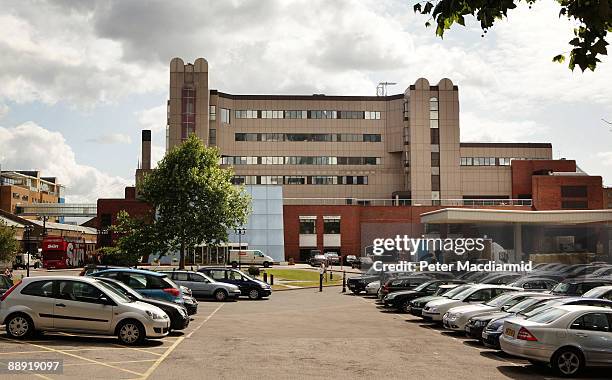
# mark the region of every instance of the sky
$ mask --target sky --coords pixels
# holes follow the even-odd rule
[[[595,72],[570,71],[565,64],[552,63],[552,57],[568,50],[574,24],[558,16],[558,3],[548,0],[539,1],[533,7],[519,6],[485,35],[473,21],[447,31],[443,39],[436,37],[434,28],[425,28],[426,17],[412,12],[414,1],[338,0],[117,1],[17,1],[5,0],[0,11],[0,162],[2,169],[39,169],[44,176],[56,176],[66,187],[67,202],[95,202],[96,198],[121,197],[125,186],[133,185],[140,149],[140,130],[153,130],[153,160],[162,159],[165,148],[165,125],[170,59],[178,56],[188,63],[201,56],[208,60],[210,88],[234,94],[284,94],[375,95],[376,84],[382,81],[397,82],[388,93],[401,93],[421,76],[434,83],[447,76],[459,87],[461,140],[466,141],[521,142],[551,142],[555,158],[576,159],[581,169],[592,175],[601,175],[606,185],[612,185],[612,129],[601,118],[612,121],[612,62],[606,57]]]

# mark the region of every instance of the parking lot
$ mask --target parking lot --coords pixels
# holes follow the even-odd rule
[[[140,347],[126,347],[119,345],[114,337],[85,337],[66,334],[48,334],[24,341],[9,340],[3,332],[0,336],[0,363],[10,359],[64,359],[64,374],[36,375],[40,378],[53,379],[111,378],[118,379],[142,379],[195,378],[255,378],[434,378],[539,379],[552,377],[548,370],[530,365],[525,361],[483,348],[464,338],[424,323],[415,317],[384,311],[374,306],[374,299],[340,293],[339,286],[321,292],[311,289],[276,292],[267,300],[220,303],[203,301],[190,326],[185,330],[160,340],[150,340]],[[586,378],[609,378],[604,371],[587,371]],[[25,378],[22,374],[16,375],[8,378]]]

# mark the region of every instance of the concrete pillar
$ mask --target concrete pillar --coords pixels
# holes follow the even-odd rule
[[[514,226],[514,231],[513,235],[514,245],[515,257],[520,260],[521,259],[523,254],[522,247],[522,225],[519,223],[514,223],[513,228]]]

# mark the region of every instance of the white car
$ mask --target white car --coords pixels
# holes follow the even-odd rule
[[[608,308],[574,305],[554,307],[526,319],[520,319],[512,318],[504,322],[503,333],[500,338],[500,344],[503,351],[511,355],[525,358],[534,363],[540,362],[547,363],[560,375],[568,377],[577,375],[584,367],[597,366],[612,366],[612,310]]]
[[[16,284],[0,298],[0,323],[6,326],[7,335],[12,338],[22,339],[32,335],[36,331],[60,331],[104,335],[116,335],[123,344],[130,345],[140,344],[147,338],[160,338],[169,334],[170,318],[158,307],[138,301],[133,301],[104,282],[91,277],[56,276],[27,277]]]
[[[502,294],[485,303],[471,304],[451,308],[444,314],[442,319],[444,327],[452,330],[465,331],[465,327],[469,319],[473,317],[478,316],[497,311],[501,311],[511,307],[528,297],[541,295],[541,292],[529,292],[520,291],[516,292],[510,292]]]
[[[372,281],[374,282],[370,282],[365,288],[365,291],[367,295],[378,295],[378,292],[381,286],[381,282],[379,281]]]
[[[470,287],[450,298],[446,298],[432,301],[426,304],[422,311],[422,317],[427,320],[441,322],[444,314],[450,309],[454,307],[465,305],[472,303],[480,303],[487,302],[491,299],[501,294],[511,291],[521,291],[522,288],[511,287],[502,285],[484,284],[478,284]]]

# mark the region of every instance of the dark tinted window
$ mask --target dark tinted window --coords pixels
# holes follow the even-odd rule
[[[96,303],[100,303],[99,299],[103,294],[100,290],[90,284],[76,281],[59,281],[59,287],[58,298],[68,300],[83,302]]]
[[[492,289],[483,289],[477,291],[470,296],[467,300],[470,301],[487,301],[493,298]]]
[[[610,332],[610,322],[606,313],[589,313],[580,317],[573,322],[570,329],[607,332]]]
[[[53,288],[53,281],[37,281],[32,283],[28,285],[22,289],[21,294],[34,296],[45,297],[53,297],[52,286]]]
[[[162,289],[170,287],[174,287],[172,286],[168,286],[170,285],[166,282],[164,277],[154,276],[146,276],[147,284],[147,289]]]
[[[577,295],[581,295],[594,288],[605,285],[602,283],[598,283],[592,282],[594,283],[586,283],[578,284],[577,286],[576,293]]]

